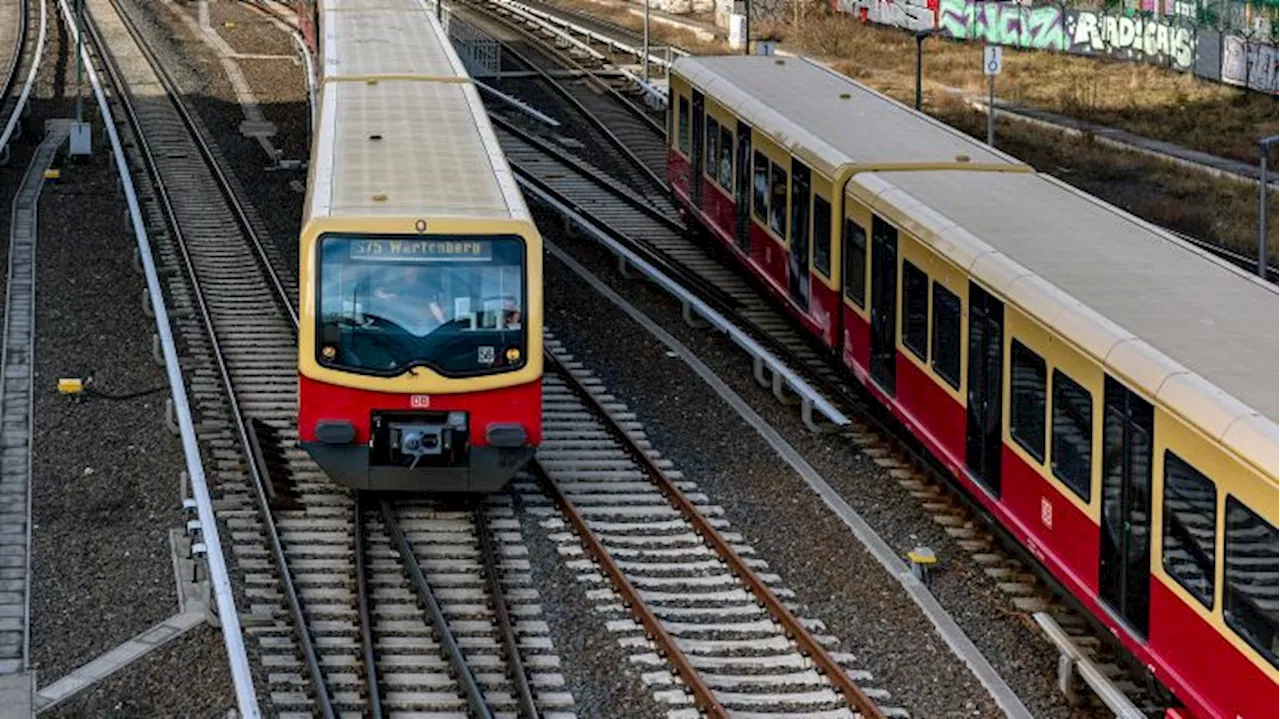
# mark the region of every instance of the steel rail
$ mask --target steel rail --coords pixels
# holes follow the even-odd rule
[[[401,557],[415,591],[427,609],[437,629],[441,642],[445,649],[473,716],[492,719],[493,713],[486,702],[483,691],[471,670],[461,647],[452,633],[445,615],[413,551],[412,546],[401,528],[389,503],[380,499],[380,508],[383,520]]]
[[[504,118],[491,114],[490,119],[495,126],[578,172],[585,178],[623,202],[677,234],[684,234],[685,227],[634,195],[618,191],[612,183],[617,181],[577,158],[540,138],[528,133]],[[667,275],[680,278],[687,287],[696,287],[702,299],[722,310],[733,311],[741,307],[741,303],[661,250],[641,241],[632,238],[601,223],[602,229],[640,255]],[[547,193],[589,215],[588,211],[548,185],[536,171],[507,157],[514,172]]]
[[[590,527],[586,519],[536,459],[529,463],[528,470],[569,521],[575,533],[599,566],[606,574],[621,597],[623,603],[644,627],[650,639],[658,644],[659,653],[663,655],[673,664],[677,674],[693,695],[695,706],[710,717],[727,718],[728,713],[674,639],[647,605],[639,591],[628,578]],[[551,353],[543,351],[547,361],[555,361]]]
[[[669,502],[694,528],[699,535],[729,567],[733,575],[745,584],[758,601],[802,651],[845,697],[846,701],[864,717],[871,719],[885,719],[879,708],[846,673],[816,638],[769,587],[666,473],[618,422],[596,395],[592,392],[550,352],[544,352],[545,362],[564,379],[569,388],[603,421],[607,429]]]
[[[382,719],[383,713],[372,631],[372,613],[369,601],[366,548],[364,538],[363,514],[365,510],[366,494],[361,491],[354,502],[354,546],[358,607],[361,636],[362,656],[365,668],[365,676],[371,719]]]
[[[522,53],[504,42],[505,51],[533,71],[572,107],[618,151],[645,175],[659,193],[666,194],[665,181],[650,167],[598,117],[587,109],[583,103],[549,73]],[[619,102],[631,113],[641,118],[655,134],[665,138],[665,127],[657,124],[642,110],[636,107],[608,83],[602,80],[572,58],[547,45],[545,38],[539,38],[526,28],[490,10],[488,4],[463,1],[459,6],[501,23],[539,46],[548,57],[582,73],[599,88]]]
[[[227,395],[227,399],[241,445],[247,451],[251,444],[245,419],[240,407],[226,359],[221,350],[209,305],[202,288],[170,192],[156,163],[153,150],[135,110],[127,83],[101,36],[95,20],[86,13],[85,25],[118,90],[117,96],[137,139],[138,149],[157,189],[157,197],[166,221],[174,235],[185,270],[190,278],[193,299],[210,340],[211,355]],[[272,514],[266,484],[265,469],[249,457],[246,466],[254,485],[256,497],[287,601],[296,627],[296,631],[322,716],[333,719],[336,713],[306,620],[306,615],[289,568],[281,539]],[[145,52],[145,44],[137,30],[116,0],[112,0],[113,6],[136,43]],[[160,75],[155,57],[148,53],[147,58],[153,69]],[[211,155],[204,154],[205,163],[216,165]],[[225,183],[225,177],[219,172],[213,176],[221,183]],[[223,193],[231,197],[230,188],[222,184]],[[216,526],[216,518],[211,518],[205,527]],[[143,226],[140,216],[134,220],[135,227]],[[280,298],[286,306],[290,304],[286,294]],[[198,137],[198,131],[189,125],[193,137]]]
[[[0,160],[8,157],[8,145],[15,131],[29,100],[41,62],[47,34],[47,0],[40,0],[40,22],[36,44],[23,88],[10,116],[0,134]],[[0,92],[0,108],[4,104],[13,88],[18,72],[28,33],[28,19],[29,9],[28,0],[23,0],[20,12],[21,19],[10,67]]]
[[[136,243],[142,264],[160,341],[168,382],[183,445],[184,459],[206,546],[206,559],[240,716],[255,719],[260,713],[238,614],[224,555],[211,495],[209,490],[176,346],[136,189],[112,113],[90,54],[89,46],[82,48],[82,57],[111,148],[126,200]],[[75,27],[65,0],[58,0],[75,40],[80,32]],[[114,78],[113,62],[106,63]],[[118,95],[125,101],[127,91]]]
[[[515,686],[520,713],[527,719],[536,719],[540,716],[520,654],[517,634],[511,619],[506,597],[499,572],[499,562],[490,534],[490,529],[482,506],[475,511],[475,522],[487,581],[495,615],[507,655],[511,678]]]
[[[602,55],[589,44],[593,41],[603,44],[612,51],[634,56],[638,62],[644,63],[646,55],[643,49],[621,42],[616,38],[569,21],[553,13],[538,9],[530,5],[512,0],[490,0],[490,1],[543,26],[564,38],[572,44],[585,49],[593,55]],[[641,89],[650,100],[665,107],[668,98],[663,89],[649,82],[626,67],[617,67],[619,71]],[[668,58],[654,57],[652,44],[647,55],[649,64],[657,66],[666,74],[671,63]],[[611,23],[600,22],[602,26],[608,27],[617,34],[629,34],[637,38],[636,33]],[[668,54],[689,55],[687,51],[667,45]],[[586,37],[589,42],[582,42],[572,36],[575,32]]]
[[[802,418],[811,429],[816,428],[812,415],[815,409],[837,426],[846,427],[851,421],[815,388],[787,365],[777,354],[789,355],[797,366],[804,366],[804,361],[796,357],[794,352],[779,343],[773,336],[734,314],[727,315],[718,311],[692,290],[667,276],[647,262],[631,249],[602,229],[599,223],[517,172],[516,181],[526,192],[526,196],[544,204],[575,224],[616,255],[648,276],[651,280],[731,339],[737,345],[750,354],[757,364],[757,375],[765,367],[800,397]],[[780,353],[771,352],[770,347],[781,349]]]
[[[221,164],[216,159],[207,141],[183,99],[184,94],[144,38],[132,18],[124,8],[120,0],[110,0],[140,50],[161,82],[168,97],[214,177],[232,212],[254,251],[277,299],[296,329],[298,322],[298,314],[281,279],[266,252],[265,245],[257,233]]]

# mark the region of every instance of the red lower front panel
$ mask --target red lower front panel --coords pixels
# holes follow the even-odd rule
[[[301,441],[314,441],[317,422],[323,420],[347,420],[356,427],[356,443],[363,444],[369,442],[371,413],[376,410],[421,411],[466,411],[469,415],[469,443],[474,447],[487,446],[486,429],[492,423],[520,423],[527,431],[530,445],[541,443],[541,381],[521,385],[471,393],[429,395],[388,393],[349,388],[316,381],[299,375],[299,437]]]

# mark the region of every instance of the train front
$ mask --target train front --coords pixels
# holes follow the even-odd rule
[[[357,489],[484,493],[500,489],[532,456],[541,439],[542,275],[540,238],[528,223],[511,222],[483,234],[459,226],[459,232],[425,231],[426,222],[416,221],[413,234],[373,234],[332,230],[304,233],[301,263],[303,270],[299,347],[299,436],[302,446],[336,482]]]

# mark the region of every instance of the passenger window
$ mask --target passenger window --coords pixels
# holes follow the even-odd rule
[[[720,134],[719,184],[731,193],[733,192],[733,133],[728,127],[721,127]]]
[[[1277,605],[1280,600],[1277,574],[1280,570],[1277,529],[1232,496],[1227,495],[1225,516],[1224,583],[1223,611],[1226,623],[1242,638],[1274,666],[1277,666]]]
[[[717,121],[708,115],[706,119],[705,141],[706,145],[704,159],[704,171],[711,179],[715,180],[717,176],[718,154],[719,126]]]
[[[933,285],[933,333],[932,366],[936,374],[955,389],[959,389],[960,383],[961,351],[961,301],[957,295],[935,281]]]
[[[865,306],[866,230],[851,219],[846,218],[844,224],[844,265],[843,270],[844,294],[860,308]]]
[[[769,160],[761,153],[757,151],[754,155],[754,185],[753,210],[756,217],[762,222],[768,222],[769,192]]]
[[[678,115],[678,149],[686,155],[689,153],[689,102],[687,97],[680,96],[678,103],[679,110]]]
[[[1056,369],[1053,376],[1053,391],[1051,457],[1051,468],[1054,475],[1087,503],[1091,498],[1092,404],[1090,393],[1080,385]]]
[[[904,260],[902,273],[903,281],[901,314],[902,340],[903,344],[922,361],[927,361],[928,351],[928,296],[929,280],[927,275],[910,262]]]
[[[771,194],[769,214],[769,225],[771,230],[780,237],[785,237],[786,223],[787,195],[788,190],[787,181],[787,171],[780,166],[771,162]]]
[[[820,195],[815,193],[813,203],[814,210],[813,227],[814,266],[820,275],[830,278],[831,273],[831,204]]]
[[[1166,572],[1207,608],[1211,609],[1213,605],[1215,570],[1216,506],[1216,489],[1213,482],[1170,451],[1166,451],[1163,502],[1163,543],[1162,562]]]
[[[1044,462],[1046,391],[1046,366],[1044,360],[1015,339],[1011,349],[1010,398],[1010,431],[1014,439],[1039,462]]]

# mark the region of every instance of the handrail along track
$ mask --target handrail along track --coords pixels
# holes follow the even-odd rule
[[[252,719],[260,714],[228,572],[222,550],[216,518],[205,474],[181,368],[164,298],[137,192],[112,113],[90,55],[90,47],[84,47],[82,55],[93,92],[105,127],[125,196],[154,314],[168,381],[183,444],[184,459],[202,530],[206,540],[208,569],[215,596],[220,623],[241,716]],[[98,45],[100,55],[105,60],[117,88],[124,89],[119,83],[118,72],[108,54]],[[58,0],[73,36],[78,34],[65,1]],[[116,95],[128,112],[128,92],[123,90]],[[90,23],[90,30],[96,36],[96,26]]]
[[[27,107],[43,55],[47,32],[48,0],[34,0],[39,2],[40,21],[36,43],[31,54],[26,80],[9,116],[0,132],[0,164],[6,161],[9,155],[9,144],[18,128],[18,124]],[[3,81],[0,85],[0,111],[7,105],[22,66],[22,60],[28,41],[30,0],[21,0],[18,5],[19,24],[15,31],[15,40],[10,62]]]
[[[240,408],[228,365],[219,344],[210,306],[199,280],[178,212],[155,158],[155,152],[136,110],[126,82],[94,19],[86,13],[85,24],[94,47],[103,59],[113,83],[119,90],[116,95],[137,140],[137,148],[157,190],[157,197],[169,229],[173,234],[188,276],[192,278],[191,289],[192,296],[211,343],[211,355],[224,386],[231,414],[237,419],[235,428],[243,448],[250,447],[249,429]],[[333,719],[336,715],[312,639],[307,628],[306,616],[289,568],[272,514],[266,489],[267,477],[256,461],[250,461],[245,464],[253,480],[259,507],[290,610],[321,714],[326,719]],[[176,86],[152,53],[128,14],[116,0],[112,0],[112,6],[163,84],[172,104],[223,192],[225,201],[240,224],[242,233],[254,246],[265,269],[273,279],[272,284],[279,304],[288,311],[296,327],[296,314],[248,219],[176,90]],[[134,219],[135,227],[143,227],[141,216]]]

